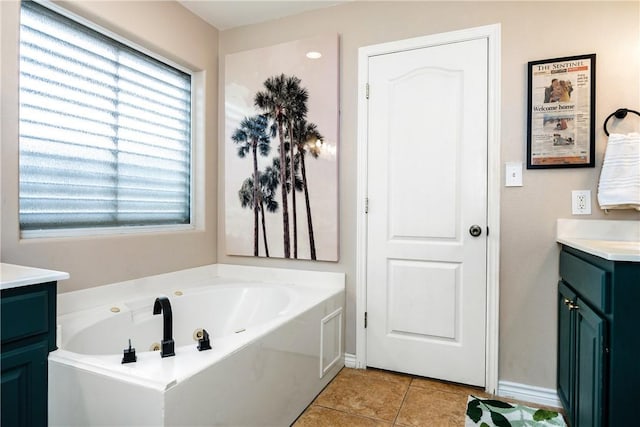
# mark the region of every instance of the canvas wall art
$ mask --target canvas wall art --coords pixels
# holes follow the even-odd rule
[[[338,35],[332,34],[226,55],[225,60],[225,236],[227,254],[234,255],[338,261]]]

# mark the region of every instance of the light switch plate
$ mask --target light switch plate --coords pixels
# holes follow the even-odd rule
[[[505,187],[523,186],[522,175],[523,165],[522,167],[522,162],[507,162],[505,165]]]

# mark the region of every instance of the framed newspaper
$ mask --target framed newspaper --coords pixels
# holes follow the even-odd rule
[[[594,125],[595,109],[595,54],[584,55],[528,62],[528,112],[527,135],[527,169],[595,167],[595,129]]]

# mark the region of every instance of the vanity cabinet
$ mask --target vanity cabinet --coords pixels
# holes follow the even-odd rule
[[[560,281],[558,285],[558,395],[564,407],[572,427],[620,426],[635,425],[640,381],[640,371],[637,366],[640,347],[638,328],[640,317],[640,263],[607,260],[564,245],[560,255]]]
[[[2,289],[0,301],[1,348],[0,355],[1,379],[1,426],[47,426],[47,357],[49,352],[56,349],[55,332],[56,318],[56,281],[44,283],[7,289]]]

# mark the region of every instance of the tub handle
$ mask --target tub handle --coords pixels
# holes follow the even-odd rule
[[[209,335],[206,329],[202,329],[202,336],[198,341],[197,349],[200,351],[210,350],[211,348]]]
[[[123,355],[122,364],[131,363],[133,363],[137,361],[137,357],[135,352],[135,348],[132,348],[131,341],[131,339],[128,340],[129,344],[128,348],[123,350]]]

